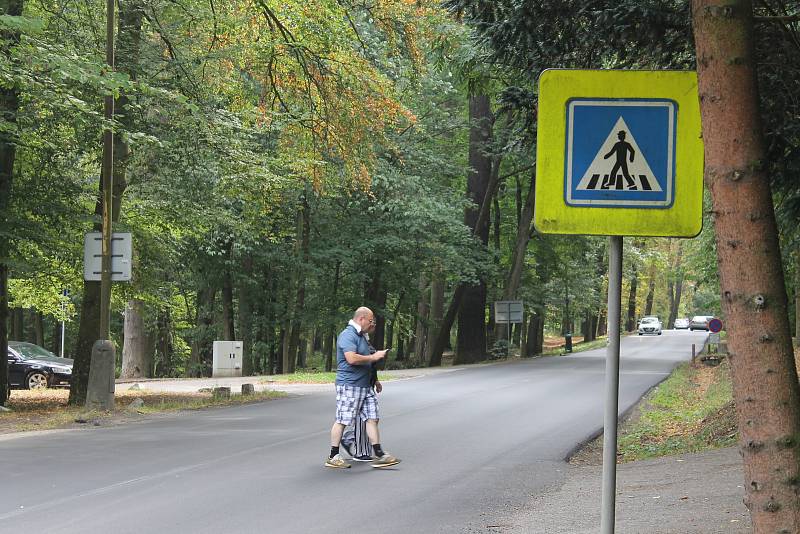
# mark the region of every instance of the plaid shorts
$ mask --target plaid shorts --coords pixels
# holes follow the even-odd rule
[[[336,411],[336,422],[346,425],[350,425],[354,418],[357,416],[364,420],[374,419],[379,420],[379,413],[377,399],[375,392],[371,387],[361,387],[343,384],[336,384],[336,398],[337,402]]]

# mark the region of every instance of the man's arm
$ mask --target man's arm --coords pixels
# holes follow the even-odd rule
[[[635,151],[632,146],[633,145],[629,145],[630,153],[630,162],[633,162],[634,160]]]
[[[362,365],[372,363],[384,358],[387,351],[385,350],[381,350],[374,353],[370,355],[363,355],[359,354],[354,351],[350,351],[344,352],[345,360],[351,365]]]

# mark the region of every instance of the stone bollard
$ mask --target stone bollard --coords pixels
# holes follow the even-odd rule
[[[216,400],[225,399],[230,399],[231,395],[231,391],[230,387],[215,387],[212,392],[212,398]]]
[[[248,395],[253,395],[255,392],[254,386],[253,384],[245,383],[247,384],[242,384],[241,389],[241,393],[243,396]]]
[[[89,377],[85,405],[87,409],[99,409],[107,411],[113,410],[115,405],[114,399],[115,387],[115,348],[111,340],[97,340],[92,347]]]

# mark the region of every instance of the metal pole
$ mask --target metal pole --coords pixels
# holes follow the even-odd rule
[[[62,319],[61,324],[61,333],[60,356],[63,358],[65,355],[65,321],[66,320]],[[66,300],[68,293],[67,289],[62,289],[61,294],[61,302],[60,306],[62,314],[62,317],[65,316],[67,307]]]
[[[606,380],[604,423],[602,493],[601,526],[601,534],[613,534],[615,526],[616,467],[619,383],[621,294],[622,276],[622,257],[623,237],[612,235],[609,239],[609,276],[608,299],[608,340],[605,376]]]
[[[107,95],[105,99],[105,118],[107,122],[104,133],[102,172],[103,201],[102,206],[102,244],[101,281],[100,340],[106,340],[110,339],[110,312],[111,290],[112,219],[113,185],[113,134],[110,125],[114,112],[114,100],[113,95]],[[106,61],[112,71],[114,67],[114,18],[115,0],[107,0]]]
[[[511,321],[510,312],[511,305],[509,302],[508,306],[508,310],[507,337],[507,351],[506,358],[510,357],[511,335],[511,329],[512,325]]]

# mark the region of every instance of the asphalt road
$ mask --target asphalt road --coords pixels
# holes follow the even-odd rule
[[[55,432],[0,440],[0,532],[127,533],[158,532],[184,533],[451,532],[490,532],[532,497],[563,482],[564,456],[602,427],[604,379],[604,349],[578,354],[471,368],[414,379],[388,382],[381,397],[383,446],[404,461],[394,469],[379,470],[357,462],[349,471],[323,468],[335,403],[332,393],[320,392],[253,405],[188,413],[124,426]],[[620,413],[628,409],[679,362],[690,359],[691,343],[701,343],[705,333],[666,332],[661,337],[626,337],[622,343]]]

